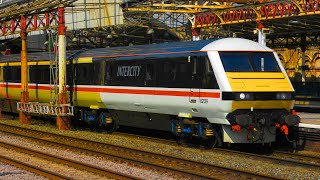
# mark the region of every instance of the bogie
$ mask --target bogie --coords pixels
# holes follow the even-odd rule
[[[171,131],[176,137],[179,144],[183,143],[185,141],[190,141],[194,139],[203,143],[201,144],[208,148],[212,148],[216,146],[220,146],[222,145],[221,134],[221,127],[218,125],[214,126],[205,119],[201,118],[187,119],[189,118],[172,118],[171,123]]]

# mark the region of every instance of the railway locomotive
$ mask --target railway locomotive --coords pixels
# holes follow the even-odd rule
[[[225,143],[270,143],[276,141],[277,131],[287,137],[290,130],[299,124],[300,118],[292,112],[294,101],[294,90],[286,73],[276,53],[271,49],[249,40],[238,38],[226,38],[187,42],[179,42],[121,47],[94,49],[77,52],[68,52],[67,77],[69,97],[69,101],[75,108],[75,120],[107,127],[108,132],[113,132],[121,125],[159,130],[171,131],[179,139],[196,139],[211,147]],[[31,102],[49,102],[51,90],[50,84],[49,53],[32,53],[28,54],[29,64],[29,96]],[[15,107],[11,102],[20,100],[20,56],[16,55],[1,56],[0,70],[2,109],[13,111]]]

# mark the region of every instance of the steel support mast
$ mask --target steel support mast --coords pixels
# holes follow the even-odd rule
[[[22,44],[21,55],[21,95],[20,102],[23,103],[28,103],[29,101],[28,82],[28,73],[27,46],[26,39],[27,35],[26,28],[26,20],[24,16],[22,16],[21,19],[21,30],[20,35]],[[26,112],[19,111],[19,117],[20,123],[25,124],[30,124],[30,118],[27,114]]]
[[[63,105],[68,104],[68,95],[66,89],[66,82],[65,84],[66,78],[66,37],[65,32],[66,34],[65,17],[65,9],[64,5],[59,5],[58,10],[59,17],[58,32],[58,48],[59,60],[58,64],[59,72],[59,86],[58,103],[59,105]],[[57,128],[60,130],[69,130],[70,128],[70,119],[68,116],[64,116],[58,115],[56,120]]]

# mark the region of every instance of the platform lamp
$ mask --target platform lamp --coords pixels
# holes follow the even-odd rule
[[[112,39],[112,36],[113,35],[109,34],[105,37],[108,39]]]
[[[152,28],[148,28],[146,32],[149,36],[150,35],[154,33],[154,30]]]
[[[73,37],[72,40],[72,42],[78,42],[78,38],[77,37]]]
[[[154,35],[154,29],[152,28],[148,28],[146,32],[147,35],[151,35],[150,36],[149,44],[152,44],[153,43]]]

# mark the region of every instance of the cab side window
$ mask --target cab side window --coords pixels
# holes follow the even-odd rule
[[[203,71],[202,84],[202,88],[205,89],[219,89],[219,88],[214,72],[212,68],[212,66],[207,56],[203,56],[202,58],[201,56],[202,64],[201,62],[202,66],[200,67],[204,68]]]

